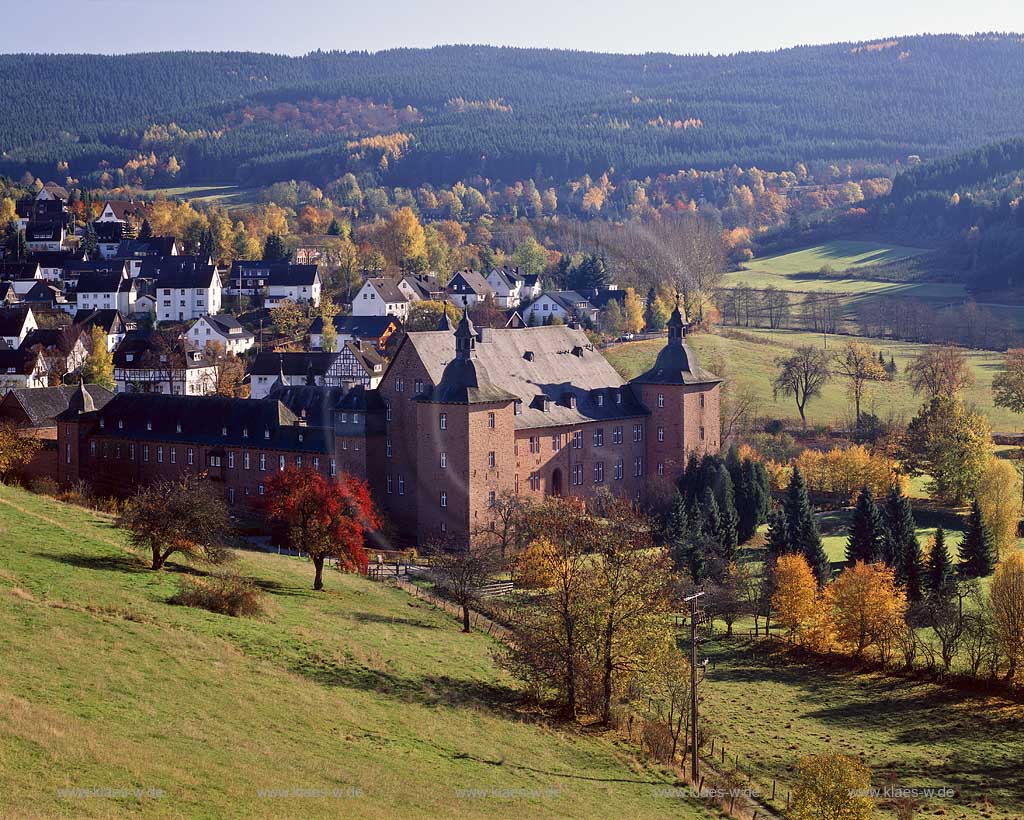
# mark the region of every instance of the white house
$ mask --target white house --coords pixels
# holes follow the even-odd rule
[[[10,282],[14,293],[20,297],[25,296],[37,283],[43,279],[41,267],[38,262],[0,262],[0,281]]]
[[[537,274],[521,275],[518,268],[510,268],[506,267],[492,269],[485,280],[492,289],[496,306],[505,309],[513,309],[540,296],[541,292],[540,279]]]
[[[450,302],[461,308],[471,307],[480,301],[494,295],[494,291],[487,281],[478,271],[464,270],[454,274],[448,283],[447,290]]]
[[[55,252],[63,249],[67,238],[67,230],[62,222],[30,222],[26,225],[25,232],[26,245],[29,252]]]
[[[252,348],[255,344],[255,335],[244,328],[235,317],[228,314],[220,314],[200,317],[187,332],[186,336],[193,346],[200,349],[204,348],[213,341],[223,345],[226,352],[240,355]]]
[[[134,323],[127,322],[119,311],[115,309],[102,309],[93,311],[80,310],[75,313],[72,322],[76,326],[82,327],[86,334],[91,334],[93,326],[99,326],[105,335],[107,342],[107,350],[114,351],[129,331],[135,329]]]
[[[598,309],[584,297],[575,291],[557,291],[543,294],[521,312],[523,319],[530,325],[538,325],[549,324],[552,319],[556,318],[567,324],[571,322],[581,322],[592,323],[597,320]]]
[[[208,395],[216,392],[217,382],[217,368],[204,353],[179,340],[162,344],[154,343],[154,338],[140,332],[134,332],[126,335],[113,354],[114,376],[117,392],[146,392],[179,395]]]
[[[277,382],[287,386],[315,385],[324,386],[327,372],[340,354],[325,352],[278,352],[266,351],[258,354],[250,370],[250,398],[255,399],[265,398]]]
[[[17,349],[30,332],[38,328],[38,324],[31,309],[22,307],[0,309],[0,338],[8,348]],[[0,344],[0,349],[5,345]]]
[[[185,321],[220,312],[222,299],[222,286],[219,272],[214,265],[193,261],[193,263],[161,270],[154,283],[157,301],[157,319],[162,322]]]
[[[340,387],[360,384],[369,389],[377,389],[382,379],[386,362],[373,346],[357,340],[345,342],[324,377],[324,385],[330,387]]]
[[[437,301],[444,300],[446,294],[445,289],[440,283],[436,276],[429,274],[409,274],[402,277],[397,284],[398,288],[405,294],[410,302],[421,301]]]
[[[0,349],[0,396],[13,389],[24,388],[36,388],[48,386],[48,370],[41,354],[37,351],[22,349],[15,350],[9,349]]]
[[[407,320],[410,302],[408,298],[398,286],[396,281],[384,278],[368,278],[353,300],[351,313],[355,316],[393,316],[403,321]]]
[[[77,310],[97,310],[114,309],[126,314],[133,312],[138,294],[136,280],[128,278],[125,264],[115,265],[110,268],[82,271],[78,279],[76,293]]]
[[[286,262],[259,260],[236,260],[232,266],[224,292],[231,296],[263,297],[266,308],[275,307],[285,300],[318,306],[320,302],[322,285],[317,264],[293,264]]]
[[[39,252],[30,255],[29,261],[35,262],[39,264],[42,277],[49,281],[55,281],[63,279],[63,273],[66,265],[73,265],[77,263],[84,263],[87,259],[87,254],[83,251],[58,251],[54,252]]]
[[[336,331],[336,346],[338,350],[347,342],[357,340],[383,350],[391,336],[400,329],[401,325],[396,318],[389,316],[365,316],[339,315],[334,317],[333,323]],[[311,326],[309,332],[309,347],[313,350],[320,350],[323,346],[323,318],[317,317]]]
[[[115,222],[126,223],[130,220],[139,220],[143,217],[141,206],[129,200],[108,200],[105,204],[100,214],[94,222]]]

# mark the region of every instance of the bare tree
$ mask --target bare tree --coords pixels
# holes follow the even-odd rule
[[[501,568],[503,563],[497,550],[495,541],[484,533],[470,540],[470,544],[456,545],[442,543],[434,545],[428,550],[432,555],[431,563],[439,586],[446,591],[461,608],[463,617],[463,632],[470,633],[470,617],[472,606],[480,600],[480,590]]]
[[[954,396],[961,390],[973,384],[976,380],[968,365],[966,356],[961,349],[949,345],[940,347],[928,347],[915,357],[908,366],[906,371],[913,391],[929,400],[939,396]]]
[[[824,353],[809,345],[799,346],[791,356],[777,359],[775,364],[781,369],[773,382],[773,390],[776,397],[780,394],[794,397],[804,429],[806,427],[805,407],[810,399],[819,395],[831,375],[828,360]]]

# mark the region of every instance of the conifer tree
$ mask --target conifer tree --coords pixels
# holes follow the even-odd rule
[[[153,234],[152,227],[148,220],[149,219],[144,219],[139,232],[139,240],[148,240],[152,238]]]
[[[852,517],[846,551],[847,564],[851,566],[858,561],[870,564],[880,561],[882,557],[884,526],[881,514],[873,498],[873,494],[866,484],[860,492]]]
[[[929,598],[937,602],[946,601],[951,597],[954,584],[954,579],[952,563],[945,541],[944,531],[941,526],[936,529],[930,554],[928,558],[926,576],[927,594]]]
[[[791,550],[789,543],[786,518],[783,510],[780,508],[769,515],[766,548],[768,562],[774,562],[777,558]]]
[[[794,466],[793,473],[786,492],[784,508],[790,547],[788,551],[801,553],[805,557],[818,580],[819,586],[823,586],[831,575],[831,564],[825,552],[820,534],[813,513],[803,478],[798,468]]]
[[[995,567],[995,556],[994,539],[981,511],[977,498],[972,501],[972,508],[967,520],[964,535],[959,548],[960,562],[960,570],[966,578],[979,578],[991,575]]]
[[[665,536],[669,551],[676,572],[688,567],[688,538],[689,534],[688,521],[688,515],[685,500],[681,494],[677,492],[666,522]]]
[[[905,588],[908,600],[914,602],[921,599],[924,569],[921,549],[916,534],[916,526],[910,501],[895,484],[890,490],[885,507],[885,530],[883,544],[883,560],[895,569],[897,582]]]

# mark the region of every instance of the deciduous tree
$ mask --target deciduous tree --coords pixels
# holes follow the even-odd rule
[[[1007,680],[1014,680],[1024,665],[1024,557],[1019,553],[1013,553],[1003,560],[997,568],[991,584],[990,595],[995,639],[1008,661]]]
[[[973,384],[975,380],[962,349],[951,346],[927,346],[911,361],[906,370],[912,389],[927,400],[942,396],[954,396],[963,389]]]
[[[857,561],[853,566],[845,569],[831,585],[837,638],[842,644],[851,649],[855,658],[861,656],[866,649],[889,639],[902,624],[906,609],[906,597],[896,584],[893,570],[881,564],[874,564]]]
[[[887,377],[884,367],[880,365],[873,350],[861,342],[851,341],[845,344],[834,360],[832,372],[849,379],[849,391],[855,405],[855,420],[859,428],[861,416],[861,405],[868,383],[874,381],[882,381]]]
[[[32,435],[30,430],[22,429],[12,422],[8,421],[0,421],[0,481],[7,481],[12,474],[29,463],[35,454],[42,446],[42,440]]]
[[[868,791],[870,784],[870,771],[858,761],[838,753],[824,753],[819,755],[806,757],[799,762],[797,769],[797,783],[792,794],[792,805],[788,814],[794,820],[868,820],[873,816],[874,802]]]
[[[806,404],[813,398],[821,394],[822,389],[830,377],[829,363],[824,353],[809,345],[799,347],[792,356],[776,359],[776,366],[780,369],[773,383],[774,393],[793,397],[795,401],[804,428],[806,428]]]
[[[772,607],[776,614],[776,620],[783,625],[792,636],[796,636],[810,625],[813,620],[818,601],[818,591],[817,580],[805,558],[798,554],[786,554],[779,557],[775,564],[774,577],[774,591],[771,599]]]
[[[108,349],[107,338],[106,334],[100,326],[94,325],[90,333],[89,342],[89,352],[83,365],[82,374],[83,383],[96,384],[112,391],[115,387],[113,360],[112,354]]]

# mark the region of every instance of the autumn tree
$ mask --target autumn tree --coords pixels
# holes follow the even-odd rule
[[[288,340],[294,340],[301,336],[309,326],[309,321],[304,311],[294,300],[284,299],[276,306],[270,310],[270,318],[277,333]]]
[[[925,404],[910,423],[899,452],[905,468],[912,474],[924,474],[930,476],[929,493],[937,499],[952,504],[959,504],[974,495],[990,456],[991,430],[988,420],[983,414],[969,410],[956,398],[938,397]]]
[[[94,325],[90,332],[89,341],[89,351],[82,369],[82,378],[84,383],[91,384],[96,384],[112,391],[115,387],[113,360],[112,352],[108,350],[107,335],[100,326]]]
[[[321,300],[319,308],[320,317],[323,323],[321,348],[326,352],[335,352],[337,349],[337,329],[334,323],[334,319],[341,310],[330,297],[324,296]]]
[[[827,752],[819,755],[804,757],[797,765],[797,783],[792,792],[791,807],[787,814],[795,820],[868,820],[873,816],[874,806],[872,798],[868,792],[870,785],[870,772],[861,762],[839,753]]]
[[[466,544],[445,543],[432,545],[428,552],[432,555],[431,568],[439,587],[446,592],[462,610],[463,632],[467,633],[471,631],[470,620],[472,607],[480,600],[481,589],[503,566],[496,543],[484,532]]]
[[[902,623],[906,609],[906,597],[896,584],[893,570],[883,565],[857,561],[853,566],[845,569],[831,585],[837,640],[852,651],[854,657],[859,658],[867,648],[874,646],[878,648],[881,643],[891,638]]]
[[[178,552],[214,563],[222,562],[227,556],[224,546],[230,530],[230,522],[227,509],[217,485],[204,478],[186,476],[180,480],[156,482],[140,489],[126,504],[118,520],[118,526],[128,531],[130,544],[137,549],[143,550],[151,556],[151,569],[160,570],[171,555]]]
[[[1003,369],[993,377],[992,387],[995,406],[1004,407],[1016,413],[1024,413],[1024,348],[1015,348],[1007,351],[1005,355]]]
[[[992,456],[980,477],[975,496],[992,536],[996,561],[1016,546],[1018,537],[1018,527],[1021,516],[1021,477],[1017,470],[1008,460]]]
[[[776,614],[776,620],[783,625],[791,636],[797,636],[812,622],[818,602],[818,589],[817,580],[805,558],[798,554],[786,554],[779,557],[775,564],[774,577],[774,591],[771,598],[772,607]]]
[[[1001,561],[995,572],[990,590],[990,597],[995,639],[1008,661],[1007,680],[1014,681],[1024,664],[1024,555],[1015,552]]]
[[[833,372],[849,380],[849,392],[854,401],[855,409],[855,422],[859,429],[861,419],[861,405],[868,383],[874,381],[882,381],[887,377],[884,367],[880,365],[873,350],[861,342],[851,341],[845,344],[833,360]]]
[[[541,274],[547,268],[549,259],[547,250],[532,236],[527,236],[516,245],[511,257],[512,264],[519,268],[521,274],[526,275]],[[490,271],[483,271],[485,277]]]
[[[211,370],[208,378],[211,382],[207,385],[215,395],[230,397],[244,397],[243,392],[248,396],[248,387],[243,385],[246,376],[244,363],[236,354],[227,352],[223,343],[211,341],[206,343],[205,350],[206,357]]]
[[[12,421],[0,421],[0,481],[6,481],[21,468],[27,465],[42,446],[42,440],[33,435],[30,430],[21,429]]]
[[[453,330],[461,320],[462,312],[459,308],[441,301],[431,300],[425,300],[412,303],[409,307],[409,312],[403,328],[410,332],[435,330],[446,311]]]
[[[625,328],[628,332],[635,333],[641,332],[644,328],[645,322],[643,301],[633,288],[630,287],[626,289],[625,297],[623,301],[623,307]]]
[[[421,223],[413,210],[407,206],[397,209],[388,220],[381,225],[377,233],[377,244],[389,264],[401,270],[419,269],[426,264],[427,256],[426,234]]]
[[[805,408],[810,399],[820,395],[824,386],[830,377],[829,363],[824,353],[810,345],[798,347],[791,356],[778,358],[775,363],[779,370],[773,382],[773,390],[776,397],[780,394],[794,398],[804,429],[807,425]]]
[[[689,661],[676,645],[674,640],[664,641],[664,646],[646,675],[643,691],[650,699],[657,711],[659,721],[665,728],[671,741],[669,759],[674,761],[679,745],[679,741],[685,730],[689,728],[691,675]]]
[[[913,391],[928,400],[942,396],[954,396],[965,388],[971,386],[975,381],[962,348],[948,346],[927,346],[907,366],[906,372]]]
[[[364,546],[366,532],[380,528],[380,519],[366,482],[345,473],[335,480],[330,480],[318,471],[309,468],[289,467],[270,476],[266,481],[263,507],[268,517],[286,527],[290,546],[309,556],[315,568],[314,590],[323,589],[322,571],[327,558],[335,560],[341,569],[366,574],[367,558]]]

